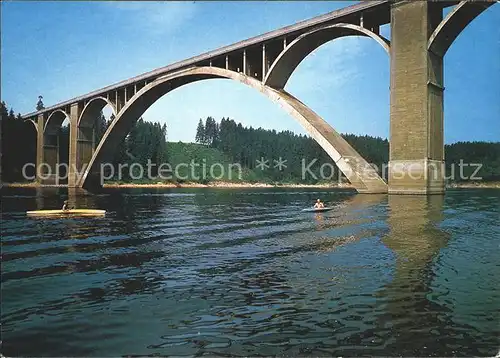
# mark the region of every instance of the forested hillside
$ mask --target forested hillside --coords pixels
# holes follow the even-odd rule
[[[295,134],[289,131],[277,132],[273,130],[255,129],[251,127],[244,127],[232,120],[223,118],[218,124],[212,117],[208,117],[205,121],[199,120],[195,137],[196,142],[219,150],[228,155],[235,161],[243,164],[253,170],[257,164],[256,160],[261,158],[274,159],[281,157],[287,160],[288,168],[281,171],[271,167],[266,171],[270,179],[278,181],[301,181],[301,160],[305,159],[309,164],[314,158],[318,159],[317,163],[333,163],[330,158],[316,142],[309,137]],[[445,155],[448,177],[455,170],[455,181],[462,180],[458,176],[461,163],[464,177],[469,177],[476,169],[475,164],[481,164],[481,169],[475,175],[481,177],[486,181],[495,181],[500,180],[500,142],[459,142],[449,145],[445,145]],[[383,163],[389,162],[389,144],[388,140],[376,137],[345,134],[343,136],[368,162],[376,165],[381,173]],[[316,166],[316,174],[320,164]]]
[[[191,174],[195,174],[193,178],[180,179],[173,176],[172,181],[192,181],[207,182],[214,179],[208,169],[213,163],[220,163],[226,170],[220,180],[237,180],[237,171],[228,169],[231,164],[240,164],[242,174],[241,180],[259,182],[315,183],[319,181],[321,165],[335,166],[332,160],[316,142],[308,136],[300,135],[287,131],[266,130],[261,128],[246,127],[228,118],[222,118],[218,123],[213,117],[207,117],[203,122],[200,118],[195,136],[196,143],[167,143],[167,128],[165,124],[145,122],[141,118],[120,147],[114,159],[116,178],[118,178],[118,165],[137,163],[146,167],[149,159],[153,165],[151,174],[156,177],[158,168],[162,163],[168,163],[172,169],[183,163],[198,163],[194,171],[184,165],[178,172],[180,177],[185,178]],[[24,121],[2,102],[0,106],[2,138],[1,146],[2,154],[2,182],[23,181],[22,168],[25,163],[35,163],[36,153],[36,133],[32,124]],[[478,174],[486,181],[500,181],[500,142],[459,142],[445,147],[445,153],[448,175],[454,170],[458,173],[460,163],[473,164],[483,164]],[[389,143],[386,139],[348,134],[343,137],[370,163],[376,164],[380,172],[383,164],[388,162]],[[61,162],[67,162],[69,131],[67,126],[61,128],[59,135]],[[100,139],[113,118],[107,121],[102,114],[96,121],[96,138]],[[131,181],[129,168],[122,170],[120,178],[124,181]],[[475,171],[475,167],[467,165],[462,169],[466,176]],[[308,167],[313,174],[303,177],[304,167]],[[339,176],[337,171],[332,178],[336,180]]]
[[[7,182],[22,181],[22,168],[25,163],[33,163],[36,158],[36,144],[37,136],[33,124],[22,120],[19,114],[15,115],[13,109],[8,110],[5,102],[0,102],[1,129],[1,165],[2,181]],[[29,171],[28,175],[33,175],[35,171]]]

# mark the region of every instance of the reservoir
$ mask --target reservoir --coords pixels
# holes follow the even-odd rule
[[[98,194],[68,193],[68,189],[40,188],[2,188],[2,351],[7,356],[245,355],[382,356],[495,356],[500,348],[500,189],[450,189],[444,196],[409,196],[363,195],[346,190],[289,188],[233,189],[104,189]],[[106,209],[105,217],[59,218],[27,218],[26,210],[59,209],[67,197],[81,208]],[[304,208],[312,205],[318,197],[336,209],[318,214],[300,212]]]

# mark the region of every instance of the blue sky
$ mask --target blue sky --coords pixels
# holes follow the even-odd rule
[[[71,98],[170,63],[355,3],[351,2],[105,2],[19,2],[2,2],[1,37],[2,43],[1,98],[18,112],[25,113],[33,111],[39,94],[43,95],[46,106]],[[364,38],[343,38],[324,45],[303,61],[285,88],[312,108],[340,132],[389,137],[389,59],[381,47],[372,40]],[[471,140],[500,141],[500,6],[495,5],[470,24],[453,45],[445,58],[445,139],[447,143]],[[210,80],[183,87],[161,98],[144,115],[145,120],[166,122],[169,129],[168,140],[193,141],[198,119],[211,115],[217,119],[229,117],[246,125],[304,133],[301,127],[275,104],[252,89],[227,80]],[[389,30],[386,26],[381,32],[389,37]]]

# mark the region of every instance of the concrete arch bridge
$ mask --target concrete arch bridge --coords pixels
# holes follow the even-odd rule
[[[450,46],[465,27],[495,2],[477,1],[436,1],[381,0],[363,2],[178,62],[23,116],[27,120],[33,121],[37,130],[37,166],[44,162],[52,168],[57,164],[59,143],[53,139],[63,121],[67,119],[70,127],[68,187],[88,187],[99,184],[101,164],[109,161],[139,117],[159,98],[177,88],[194,82],[217,78],[229,79],[252,87],[279,105],[298,121],[331,157],[357,190],[364,193],[419,194],[444,193],[443,97],[444,93],[443,59]],[[390,158],[388,183],[325,121],[312,110],[284,89],[288,80],[301,61],[323,44],[345,36],[361,36],[370,38],[380,44],[390,57]],[[115,118],[98,144],[95,138],[95,119],[107,104],[114,110]],[[391,24],[391,40],[385,38],[379,33],[380,26]],[[444,17],[444,8],[453,7]]]

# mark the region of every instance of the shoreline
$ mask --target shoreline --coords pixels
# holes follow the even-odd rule
[[[34,188],[45,187],[50,188],[48,187],[57,188],[61,188],[68,187],[65,185],[45,184],[35,183],[37,182],[32,182],[22,183],[16,182],[14,183],[2,183],[0,187],[22,188]]]
[[[335,183],[311,184],[276,184],[260,183],[238,182],[214,182],[206,184],[186,182],[187,183],[151,183],[147,184],[133,183],[108,183],[103,185],[103,188],[229,188],[227,189],[236,188],[343,188],[354,188],[348,183],[339,184]],[[37,188],[41,187],[54,188],[64,188],[68,186],[64,185],[46,184],[41,184],[34,182],[28,183],[3,183],[3,187],[22,188]]]
[[[256,183],[250,183],[244,182],[240,183],[228,182],[214,182],[209,184],[191,183],[176,184],[172,183],[140,184],[129,183],[117,184],[116,183],[104,184],[103,188],[229,188],[227,189],[236,188],[353,188],[349,183],[341,184],[334,183],[330,184],[278,184]]]
[[[492,182],[474,182],[466,183],[468,182],[458,183],[454,183],[446,185],[446,189],[460,189],[481,188],[491,188],[500,189],[500,182],[496,181]]]
[[[229,188],[227,189],[236,188],[298,188],[339,189],[353,189],[352,185],[348,183],[343,183],[301,184],[297,183],[293,184],[278,184],[239,182],[213,182],[206,184],[188,182],[184,183],[151,183],[147,184],[131,183],[105,183],[102,188]],[[500,189],[500,182],[470,182],[446,184],[446,189],[460,189],[483,188],[489,188]],[[2,183],[0,187],[21,188],[66,188],[66,185],[46,184],[40,184],[36,182],[22,183]]]

